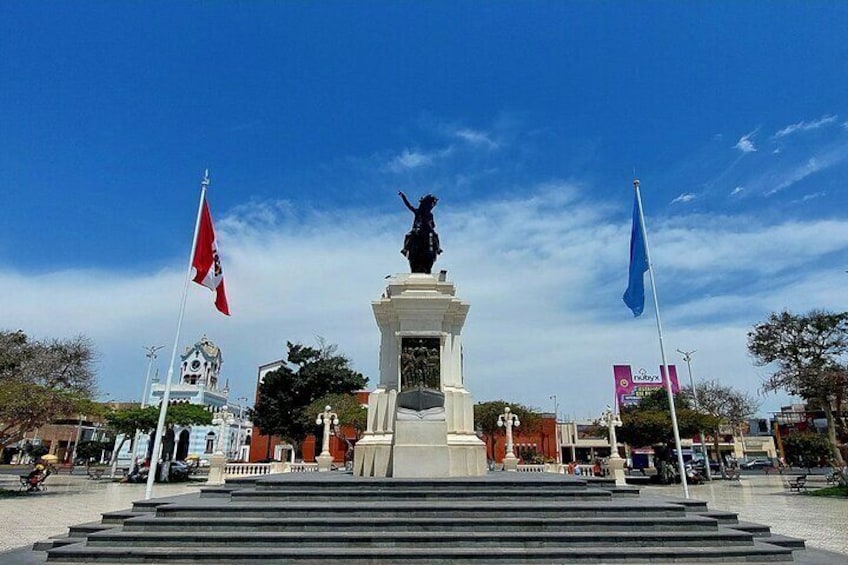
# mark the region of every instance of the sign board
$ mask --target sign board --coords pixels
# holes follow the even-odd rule
[[[639,369],[634,372],[630,365],[614,365],[613,369],[615,381],[615,391],[618,408],[636,404],[644,397],[649,395],[659,388],[664,387],[665,382],[664,377],[666,372],[661,369],[655,374],[649,373],[644,369]],[[669,372],[673,394],[679,392],[679,384],[675,365],[669,365]]]

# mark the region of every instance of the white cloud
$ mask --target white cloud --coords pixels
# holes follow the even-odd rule
[[[492,140],[490,136],[483,132],[467,128],[463,128],[457,130],[454,134],[458,137],[473,145],[481,145],[491,149],[496,149],[499,144]]]
[[[825,165],[819,160],[812,156],[803,164],[792,169],[783,175],[781,180],[772,188],[764,193],[768,196],[772,195],[788,187],[825,168]]]
[[[792,124],[786,126],[775,133],[774,138],[780,138],[789,135],[798,131],[808,131],[818,129],[829,124],[834,123],[837,119],[837,115],[826,115],[817,120],[811,121],[802,121]]]
[[[822,191],[818,191],[820,192],[816,192],[804,195],[800,200],[801,202],[805,202],[818,198],[822,197],[826,195],[826,193]]]
[[[466,379],[476,399],[506,398],[540,407],[547,406],[549,394],[560,394],[565,412],[582,417],[596,414],[609,400],[612,385],[611,364],[622,362],[648,367],[659,366],[652,310],[635,320],[621,301],[626,277],[630,225],[626,212],[583,201],[578,187],[555,182],[529,191],[529,196],[478,201],[437,211],[437,220],[445,251],[436,266],[448,270],[460,297],[472,304],[464,335]],[[384,275],[408,269],[399,251],[409,218],[405,214],[349,210],[322,213],[292,209],[290,204],[246,204],[217,223],[232,317],[216,314],[209,291],[191,284],[181,348],[206,334],[223,348],[225,378],[230,380],[234,395],[252,396],[257,365],[281,357],[287,340],[311,343],[317,334],[336,344],[377,384],[380,337],[369,304],[383,292]],[[755,218],[677,215],[669,219],[647,218],[666,326],[667,348],[699,349],[697,372],[755,392],[761,381],[745,350],[745,331],[773,309],[841,308],[844,274],[833,275],[831,265],[846,260],[848,221],[812,221],[765,225]],[[184,274],[181,257],[157,272],[139,273],[75,270],[36,275],[0,270],[0,305],[4,328],[22,328],[35,337],[88,334],[101,350],[101,386],[117,398],[138,398],[146,365],[141,346],[171,342]],[[159,356],[163,373],[168,354]]]
[[[751,178],[746,181],[746,186],[756,193],[762,193],[767,196],[771,196],[800,182],[812,175],[844,163],[848,158],[848,143],[840,139],[837,143],[833,143],[826,147],[819,149],[816,154],[801,161],[797,161],[776,166],[759,174],[758,178]]]
[[[743,192],[746,189],[742,186],[737,186],[731,191],[730,195],[733,196],[737,195]]]
[[[755,135],[757,130],[751,132],[742,136],[734,147],[743,153],[747,153],[756,152],[757,149],[751,138]]]
[[[406,170],[418,168],[432,164],[433,160],[433,156],[417,151],[410,151],[405,148],[402,153],[396,156],[388,163],[387,168],[393,172],[402,172]]]
[[[683,193],[678,196],[672,200],[672,203],[686,203],[690,202],[697,197],[692,193]]]

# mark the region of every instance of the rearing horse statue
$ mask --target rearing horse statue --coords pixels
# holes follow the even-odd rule
[[[438,254],[442,253],[440,246],[439,237],[435,230],[435,223],[433,217],[432,210],[438,202],[438,198],[430,194],[420,197],[418,208],[412,206],[403,191],[398,193],[409,210],[415,214],[412,230],[406,235],[401,253],[407,257],[412,273],[425,273],[430,274]]]

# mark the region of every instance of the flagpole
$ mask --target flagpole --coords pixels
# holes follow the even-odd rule
[[[650,254],[639,185],[639,180],[634,180],[633,184],[638,208],[639,216],[649,273],[652,291],[662,364],[661,371],[665,373],[664,378],[670,407],[670,411],[677,455],[678,469],[686,500],[690,498],[682,452],[680,436],[669,370],[665,352],[661,320],[653,267]]]
[[[207,169],[201,182],[201,192],[191,249],[181,302],[177,326],[162,399],[151,458],[145,493],[145,500],[150,500],[158,466],[159,453],[162,446],[162,436],[164,436],[166,416],[170,395],[175,360],[183,321],[188,288],[192,270],[203,206],[207,189],[210,183],[209,174]]]

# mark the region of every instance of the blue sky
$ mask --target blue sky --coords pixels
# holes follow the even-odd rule
[[[848,236],[844,182],[848,168],[847,4],[841,3],[297,3],[0,3],[0,326],[40,337],[85,333],[98,343],[101,390],[115,398],[137,398],[145,366],[142,345],[171,344],[203,168],[212,172],[210,202],[218,231],[233,318],[218,317],[205,290],[191,288],[183,345],[206,333],[221,346],[234,394],[252,396],[257,365],[280,357],[286,340],[311,342],[319,335],[337,344],[376,384],[379,340],[369,303],[381,294],[384,275],[406,270],[398,250],[411,220],[395,193],[439,195],[436,219],[446,253],[439,260],[472,308],[465,332],[467,378],[477,399],[505,398],[549,409],[549,396],[557,393],[563,412],[581,417],[598,414],[612,394],[611,364],[624,362],[651,368],[660,364],[651,310],[635,321],[623,304],[634,169],[642,184],[669,350],[695,348],[695,376],[720,380],[755,392],[764,373],[745,355],[745,332],[773,310],[844,309]],[[764,412],[788,400],[778,395],[761,398]]]

